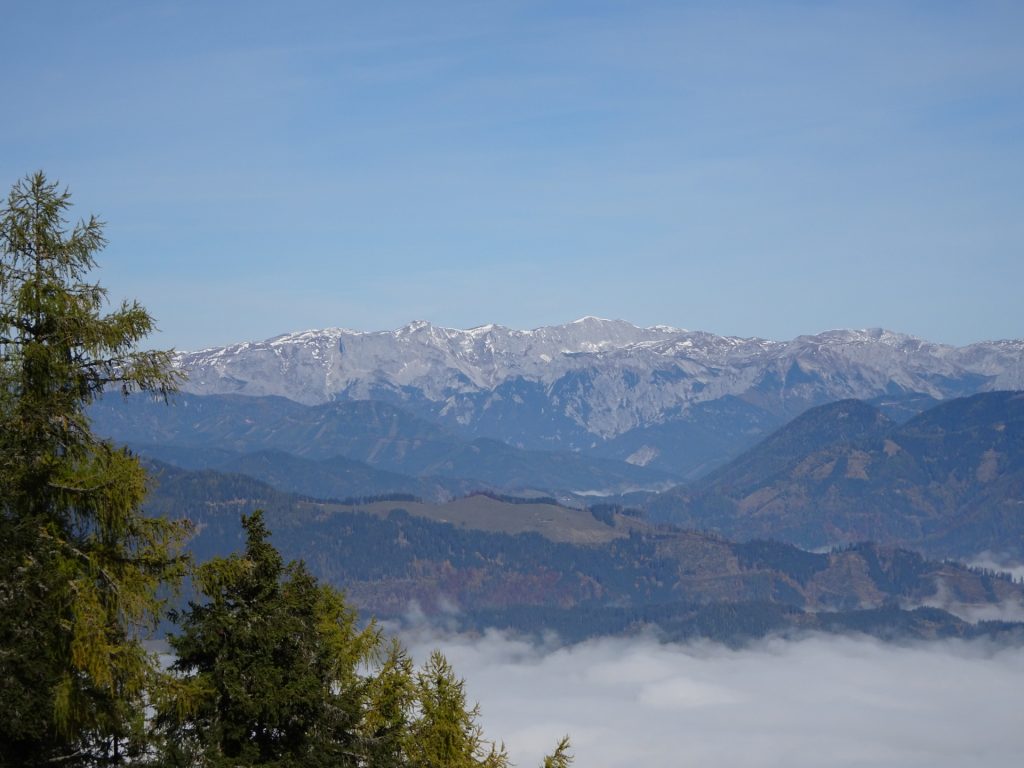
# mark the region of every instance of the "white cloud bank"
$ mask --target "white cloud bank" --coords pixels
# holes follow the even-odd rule
[[[494,632],[480,638],[442,637],[421,633],[404,636],[417,662],[423,660],[432,648],[440,647],[466,681],[470,699],[480,702],[486,735],[504,740],[516,765],[535,766],[563,733],[572,736],[577,768],[681,768],[689,765],[704,768],[809,768],[865,766],[940,768],[1018,766],[1024,747],[1024,648],[999,648],[984,642],[940,642],[903,647],[860,638],[812,637],[797,641],[769,640],[739,652],[711,644],[660,644],[652,639],[603,639],[573,646],[537,648]]]

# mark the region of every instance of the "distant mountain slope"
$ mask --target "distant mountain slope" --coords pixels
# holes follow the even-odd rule
[[[242,455],[221,466],[219,470],[249,475],[261,479],[279,489],[322,499],[341,499],[396,494],[407,494],[432,500],[445,499],[479,489],[479,482],[470,480],[462,481],[437,477],[416,477],[375,469],[362,462],[346,459],[342,457],[313,461],[277,451],[267,451]]]
[[[664,493],[648,504],[652,518],[713,530],[735,538],[775,537],[811,548],[867,539],[913,547],[941,556],[970,556],[986,549],[1024,558],[1024,392],[994,392],[953,400],[935,407],[901,425],[891,422],[874,407],[846,400],[809,411],[746,453],[699,482]]]
[[[268,340],[180,354],[176,363],[190,375],[186,390],[195,394],[276,395],[306,404],[367,400],[386,401],[466,438],[491,438],[525,448],[579,450],[690,477],[722,463],[807,408],[844,398],[885,398],[892,411],[983,391],[1024,387],[1024,341],[983,342],[958,349],[883,330],[833,331],[783,342],[729,337],[662,326],[640,328],[622,321],[585,318],[570,324],[521,331],[490,325],[468,330],[442,328],[420,321],[394,331],[367,333],[338,329],[287,334]],[[714,436],[703,450],[694,437]],[[703,407],[724,402],[733,398],[730,408]]]
[[[847,444],[883,437],[895,426],[879,409],[860,400],[843,400],[811,409],[771,435],[725,467],[713,472],[698,483],[698,487],[716,488],[725,485],[741,494],[763,485],[764,480],[788,469],[808,454],[828,448],[837,443]]]
[[[1005,626],[973,627],[940,610],[904,611],[896,607],[939,604],[951,609],[977,608],[1024,598],[1024,587],[1008,579],[950,563],[929,562],[912,552],[864,544],[827,554],[812,554],[778,542],[733,543],[705,534],[655,528],[610,510],[600,516],[542,501],[508,500],[476,495],[439,505],[400,501],[344,505],[303,500],[246,477],[155,466],[156,490],[146,506],[151,513],[188,516],[195,525],[190,547],[199,561],[240,547],[239,515],[264,507],[275,543],[286,557],[302,557],[317,574],[343,588],[363,610],[381,617],[400,618],[413,609],[454,619],[464,627],[499,625],[536,633],[555,628],[571,640],[607,632],[628,632],[654,625],[671,637],[705,636],[732,641],[773,631],[817,629],[931,637],[1013,630]]]
[[[520,490],[526,489],[605,492],[668,487],[674,478],[665,472],[620,461],[565,452],[528,451],[488,439],[467,440],[389,404],[370,401],[341,402],[307,406],[277,397],[208,396],[180,395],[169,404],[140,397],[124,399],[108,397],[91,406],[90,413],[96,432],[181,466],[251,471],[256,461],[251,455],[266,451],[287,453],[297,458],[288,460],[294,472],[285,478],[287,489],[318,496],[336,480],[331,495],[339,495],[346,482],[386,487],[390,481],[385,474],[372,475],[370,470],[391,474],[392,490],[411,492],[411,478],[445,478],[441,485],[473,486]],[[347,461],[365,463],[361,480]],[[271,469],[275,476],[284,477],[283,465]],[[297,459],[319,462],[317,467]]]

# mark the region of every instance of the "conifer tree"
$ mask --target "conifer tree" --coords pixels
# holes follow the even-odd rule
[[[39,172],[15,184],[0,215],[0,677],[0,766],[100,766],[130,762],[188,767],[229,765],[499,768],[509,765],[503,749],[483,740],[476,707],[467,708],[463,685],[441,654],[435,654],[418,674],[398,642],[386,646],[374,624],[359,629],[356,614],[333,588],[318,583],[301,562],[283,563],[259,512],[243,520],[248,540],[244,554],[211,560],[196,571],[196,584],[208,602],[190,604],[180,617],[183,632],[172,640],[175,676],[162,675],[140,641],[161,611],[160,587],[179,582],[186,562],[177,554],[185,530],[178,524],[142,514],[147,475],[135,457],[92,434],[86,408],[109,388],[167,395],[178,384],[169,353],[138,351],[135,346],[153,330],[153,319],[138,303],[125,303],[105,315],[106,290],[88,279],[104,241],[101,222],[93,218],[68,227],[69,195]],[[564,768],[570,760],[564,740],[544,765]],[[155,724],[146,721],[152,704],[158,712]]]
[[[464,681],[456,676],[450,664],[439,651],[435,651],[417,675],[417,703],[420,716],[413,722],[410,734],[410,765],[415,768],[506,768],[510,765],[505,749],[486,741],[478,724],[479,707],[467,705]]]
[[[162,744],[156,764],[164,768],[271,766],[277,768],[365,766],[375,768],[508,768],[506,751],[483,738],[477,707],[467,706],[464,684],[441,653],[435,652],[418,672],[397,640],[386,643],[373,622],[359,629],[356,613],[332,587],[316,583],[301,562],[285,563],[270,542],[262,511],[241,519],[247,540],[243,552],[211,560],[196,568],[195,579],[200,596],[175,617],[181,631],[169,639],[177,657],[171,669],[176,675],[157,702],[156,729]],[[567,738],[544,763],[545,768],[566,768],[570,763]]]
[[[207,602],[193,602],[177,617],[183,631],[169,639],[177,657],[172,668],[179,677],[159,703],[158,725],[173,754],[167,763],[187,765],[194,761],[207,765],[343,766],[357,764],[355,758],[361,754],[361,722],[368,690],[366,682],[358,672],[379,646],[379,635],[373,626],[358,630],[355,614],[332,588],[317,583],[300,561],[286,564],[271,543],[260,511],[242,519],[247,538],[245,552],[207,561],[196,570],[195,583]]]
[[[175,552],[182,531],[175,523],[146,517],[140,510],[146,490],[146,476],[136,458],[92,434],[85,408],[108,388],[168,394],[176,384],[169,353],[138,351],[135,346],[153,329],[153,319],[139,304],[126,302],[105,315],[106,290],[88,278],[104,241],[101,224],[94,216],[71,227],[66,219],[71,197],[39,172],[15,183],[0,214],[0,542],[0,681],[0,762],[10,765],[62,765],[116,763],[144,746],[142,698],[154,668],[139,639],[161,608],[157,588],[180,575],[181,562]]]
[[[556,746],[556,749],[549,755],[544,757],[543,761],[542,768],[569,768],[574,761],[574,759],[570,751],[570,740],[568,736],[564,736]]]

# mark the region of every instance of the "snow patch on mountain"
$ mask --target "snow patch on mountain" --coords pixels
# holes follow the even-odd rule
[[[338,327],[285,334],[266,340],[178,354],[176,364],[190,375],[184,390],[197,394],[279,395],[305,404],[386,397],[432,403],[436,414],[468,427],[481,420],[563,419],[592,435],[605,440],[636,428],[679,418],[695,405],[734,395],[772,411],[790,413],[817,402],[852,397],[865,399],[897,393],[917,393],[938,399],[998,389],[1024,389],[1024,340],[1008,340],[953,347],[882,329],[834,330],[784,341],[723,336],[662,325],[639,327],[627,322],[587,316],[563,325],[520,330],[489,324],[466,330],[447,328],[419,320],[393,331],[361,332]],[[652,460],[637,454],[635,463]]]

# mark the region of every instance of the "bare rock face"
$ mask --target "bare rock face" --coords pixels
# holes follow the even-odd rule
[[[840,399],[923,398],[930,402],[984,391],[1024,388],[1024,341],[984,342],[958,348],[880,329],[830,331],[785,342],[727,337],[663,326],[642,328],[623,321],[589,317],[567,324],[524,331],[489,325],[467,330],[448,329],[419,320],[395,331],[368,332],[334,329],[287,334],[267,340],[180,354],[176,363],[190,373],[186,390],[195,394],[279,395],[307,405],[340,400],[384,399],[473,433],[531,447],[590,448],[631,432],[686,418],[696,407],[732,396],[784,421],[811,406]],[[636,454],[638,462],[662,449],[639,441],[622,458]]]

